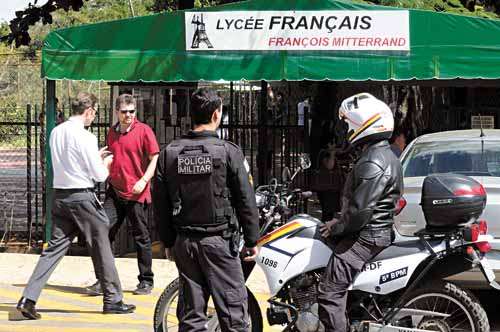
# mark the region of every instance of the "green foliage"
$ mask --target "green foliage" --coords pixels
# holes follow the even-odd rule
[[[8,96],[0,97],[0,121],[11,122],[26,122],[26,109],[17,109],[17,105],[15,96],[10,95]],[[18,142],[21,139],[25,138],[25,126],[15,125],[9,126],[0,126],[0,142],[2,142],[2,146],[5,147],[5,144],[12,145],[17,145],[12,143]]]
[[[151,5],[146,5],[146,9],[151,12],[160,13],[158,12],[172,11],[176,9],[177,7],[177,1],[175,0],[153,0]]]
[[[9,33],[9,27],[7,22],[0,22],[0,36],[3,36]]]

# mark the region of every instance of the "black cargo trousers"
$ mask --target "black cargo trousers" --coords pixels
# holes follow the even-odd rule
[[[219,235],[207,236],[197,236],[178,233],[174,247],[175,262],[179,271],[180,284],[177,317],[179,321],[179,332],[188,332],[207,331],[207,303],[211,295],[219,320],[220,327],[223,332],[236,331],[248,331],[249,327],[247,295],[240,258],[232,256],[230,249],[230,244],[228,240]]]
[[[326,332],[344,332],[349,330],[346,308],[348,289],[353,282],[356,276],[362,269],[364,265],[392,243],[394,235],[392,227],[374,231],[368,230],[364,230],[359,234],[349,236],[341,239],[334,245],[334,249],[328,264],[318,287],[318,312],[320,320],[324,326]]]

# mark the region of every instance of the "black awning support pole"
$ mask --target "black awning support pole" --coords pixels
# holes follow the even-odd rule
[[[267,182],[266,176],[267,172],[267,142],[267,130],[266,126],[267,112],[267,89],[268,83],[262,79],[261,83],[260,100],[260,104],[258,110],[258,143],[259,141],[257,158],[258,164],[258,180],[257,185],[265,185]]]
[[[233,125],[235,124],[234,113],[234,84],[232,80],[230,83],[230,103],[228,113],[228,121],[229,127],[228,131],[229,137],[225,139],[229,139],[230,141],[234,141],[235,139],[233,129]]]

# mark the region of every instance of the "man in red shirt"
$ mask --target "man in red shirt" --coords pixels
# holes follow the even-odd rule
[[[137,252],[139,272],[139,283],[133,294],[141,295],[150,294],[153,287],[152,256],[151,241],[148,227],[147,212],[148,206],[151,202],[150,180],[154,175],[159,152],[159,147],[155,135],[149,126],[136,119],[136,102],[133,96],[129,94],[122,94],[116,99],[115,106],[118,123],[112,126],[108,132],[107,141],[108,149],[113,155],[113,161],[111,165],[104,207],[111,221],[110,238],[111,243],[126,217],[131,227]],[[93,285],[87,288],[88,292],[97,295],[101,293],[100,282],[98,281]],[[96,276],[99,280],[100,271],[96,270]]]

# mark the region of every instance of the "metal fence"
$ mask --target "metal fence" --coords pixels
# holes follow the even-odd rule
[[[40,142],[42,136],[39,119],[40,115],[40,108],[29,105],[24,109],[13,108],[0,110],[0,209],[1,213],[0,220],[0,230],[2,234],[2,242],[15,240],[30,241],[33,235],[36,239],[43,230],[41,226],[44,205],[43,174],[44,168],[40,162],[44,160]]]
[[[1,240],[0,245],[4,245],[9,242],[23,242],[34,245],[43,239],[45,208],[45,150],[46,140],[44,120],[45,122],[45,114],[39,105],[28,105],[24,108],[8,108],[0,109],[0,232]],[[100,146],[104,145],[106,132],[109,125],[109,111],[107,106],[99,108],[96,119],[89,129],[97,136]],[[56,118],[61,122],[70,115],[68,109],[64,106],[59,110]]]
[[[44,233],[45,209],[45,159],[46,138],[45,131],[45,115],[40,105],[28,105],[24,108],[0,109],[0,234],[2,242],[15,241],[36,245],[42,241]],[[243,90],[233,92],[225,106],[224,120],[220,130],[221,137],[232,141],[241,146],[250,166],[256,184],[266,184],[272,178],[280,179],[284,167],[289,167],[293,171],[298,168],[300,154],[308,151],[308,129],[307,112],[301,125],[297,124],[297,116],[291,112],[278,117],[274,111],[261,102],[259,91]],[[188,127],[179,114],[177,119],[166,121],[160,118],[160,123],[149,123],[158,119],[145,112],[138,117],[155,129],[158,139],[162,146],[185,132]],[[112,115],[108,105],[99,107],[96,118],[89,130],[97,136],[100,147],[104,146]],[[117,235],[114,247],[116,254],[122,254],[134,250],[130,227],[124,226]],[[70,116],[68,107],[60,104],[56,116],[56,122],[61,123]],[[149,226],[153,240],[158,239],[157,228],[150,208],[149,217]],[[302,173],[294,184],[302,188],[307,187],[307,177]],[[104,184],[97,187],[102,200],[104,198]],[[305,210],[305,206],[301,203],[296,206],[296,212]],[[83,248],[84,244],[83,239],[78,241]],[[260,107],[266,107],[264,112],[260,111]]]

